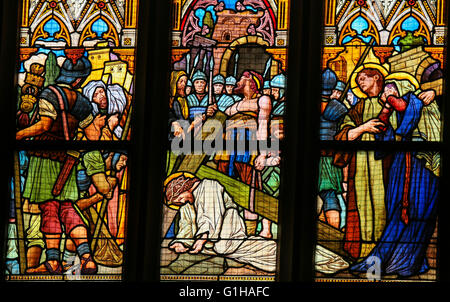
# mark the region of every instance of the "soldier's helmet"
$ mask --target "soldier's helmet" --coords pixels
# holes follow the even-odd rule
[[[345,90],[345,83],[341,81],[337,81],[337,83],[334,89],[342,92],[343,91]]]
[[[230,85],[235,86],[237,82],[236,78],[232,76],[230,76],[226,78],[225,83],[226,85]]]
[[[192,82],[195,82],[197,80],[202,80],[207,81],[207,78],[205,73],[200,70],[199,70],[197,71],[196,71],[192,77]]]
[[[82,57],[77,60],[75,64],[70,59],[66,59],[62,65],[59,77],[56,79],[56,83],[71,84],[77,79],[80,78],[84,78],[88,77],[91,72],[92,67],[90,61],[86,57]]]
[[[225,78],[221,75],[220,74],[216,75],[213,79],[213,84],[220,84],[224,85],[225,83]]]
[[[263,89],[270,89],[271,88],[270,83],[270,81],[264,81]]]
[[[277,75],[271,80],[270,85],[272,88],[276,88],[285,89],[286,85],[286,77],[282,74],[278,74],[280,75]]]
[[[322,74],[322,95],[328,96],[332,94],[332,90],[336,87],[337,81],[337,77],[335,73],[335,72],[328,68],[327,67]]]

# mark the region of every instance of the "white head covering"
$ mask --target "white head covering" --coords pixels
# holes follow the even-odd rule
[[[106,93],[107,89],[106,86],[103,81],[90,81],[83,89],[82,94],[87,97],[91,103],[93,107],[92,113],[95,117],[97,115],[99,111],[98,106],[97,104],[93,102],[93,97],[96,90],[96,89],[100,87],[104,89]]]
[[[117,84],[112,84],[114,85],[108,85],[107,87],[108,109],[108,114],[113,114],[117,113],[122,114],[125,108],[127,101],[124,91],[124,90],[121,86]]]
[[[108,105],[107,110],[107,114],[113,114],[117,113],[121,114],[123,112],[126,105],[127,101],[123,88],[118,84],[108,85],[108,86],[102,81],[90,81],[83,89],[83,94],[88,98],[91,103],[93,107],[93,111],[92,112],[94,116],[98,114],[99,110],[97,104],[93,102],[93,98],[95,90],[100,87],[104,89],[106,93]]]

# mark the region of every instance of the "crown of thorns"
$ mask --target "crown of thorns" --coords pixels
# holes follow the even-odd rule
[[[166,187],[166,200],[168,205],[172,204],[180,194],[190,189],[198,179],[196,178],[187,178],[184,176],[179,176],[168,183]]]

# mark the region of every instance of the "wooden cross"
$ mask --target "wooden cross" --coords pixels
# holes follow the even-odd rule
[[[222,173],[204,164],[205,160],[208,156],[207,154],[199,154],[177,155],[171,154],[169,158],[169,168],[167,172],[168,175],[178,172],[187,172],[195,175],[200,179],[209,179],[216,180],[224,186],[228,194],[233,198],[234,202],[245,209],[250,210],[250,194],[251,186]],[[278,222],[278,199],[268,194],[257,189],[254,189],[254,212],[259,215],[267,219],[276,223]],[[165,206],[164,211],[165,216],[163,224],[163,237],[166,234],[175,217],[177,211],[171,209]],[[215,116],[207,120],[205,124],[210,120],[220,121],[224,125],[226,117],[223,113],[217,112]],[[207,135],[199,133],[197,137],[206,137]]]

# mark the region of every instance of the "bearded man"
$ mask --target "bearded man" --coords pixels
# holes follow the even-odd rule
[[[120,85],[116,84],[107,85],[102,81],[90,81],[83,89],[83,95],[89,99],[93,108],[92,115],[96,116],[99,114],[108,116],[107,121],[109,129],[116,137],[121,139],[125,120],[120,120],[124,112],[127,114],[127,98],[124,90]]]
[[[256,139],[259,141],[265,141],[268,137],[268,130],[272,106],[270,96],[259,94],[263,84],[263,77],[255,71],[245,71],[237,84],[235,92],[242,95],[242,99],[226,109],[225,112],[229,117],[227,127],[226,140],[250,140],[255,139],[252,134],[256,133]],[[261,171],[266,164],[267,154],[267,150],[261,150],[259,154],[255,157],[249,151],[226,154],[218,154],[215,159],[218,160],[218,170],[232,177],[238,176],[245,183],[254,188],[262,189],[262,183],[256,179],[256,170]],[[248,235],[255,235],[258,221],[258,215],[252,210],[245,210],[245,216]],[[259,235],[268,238],[272,238],[270,221],[263,219],[263,227]]]
[[[37,273],[62,274],[62,268],[60,258],[60,244],[63,230],[67,237],[73,240],[81,260],[81,274],[96,274],[97,266],[93,260],[87,238],[87,230],[83,221],[73,206],[73,202],[78,198],[75,169],[67,167],[71,157],[63,151],[42,151],[34,150],[29,152],[30,162],[23,197],[28,199],[31,204],[37,204],[42,214],[40,229],[45,238],[46,260],[41,266],[27,269],[27,273]],[[30,137],[40,141],[51,140],[67,141],[75,139],[77,127],[83,128],[89,138],[97,139],[101,134],[93,125],[92,106],[89,101],[77,90],[91,72],[91,65],[87,57],[66,59],[62,67],[60,75],[56,80],[56,85],[50,85],[41,92],[38,105],[39,119],[36,123],[16,133],[16,139],[20,140]]]

